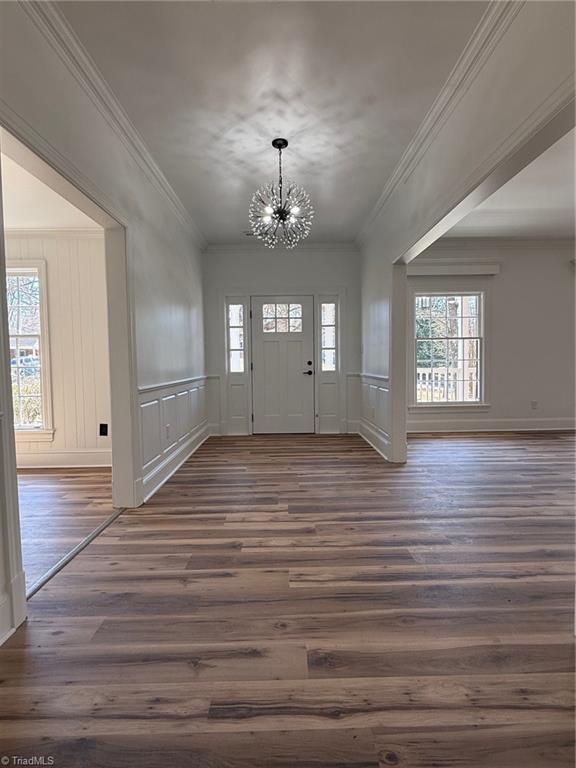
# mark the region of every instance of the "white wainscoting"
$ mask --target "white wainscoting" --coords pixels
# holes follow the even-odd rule
[[[390,412],[389,379],[385,376],[361,373],[348,375],[348,397],[347,402],[348,424],[348,432],[359,434],[387,460],[390,460],[391,443],[389,434]]]
[[[203,442],[211,434],[208,418],[208,399],[211,382],[207,377],[196,377],[187,380],[141,388],[139,394],[142,470],[140,481],[139,497],[147,501],[160,487]]]

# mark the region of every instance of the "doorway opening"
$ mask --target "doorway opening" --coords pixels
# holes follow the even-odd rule
[[[122,456],[122,443],[126,443],[126,426],[131,427],[131,410],[120,405],[130,399],[129,377],[112,361],[122,356],[126,368],[131,348],[123,331],[128,330],[128,298],[126,288],[126,263],[124,228],[9,133],[1,129],[0,173],[2,184],[2,309],[6,307],[1,336],[3,376],[6,372],[3,440],[8,447],[4,460],[4,474],[13,487],[14,504],[5,511],[13,519],[10,570],[18,576],[19,587],[29,598],[119,515],[121,509],[134,503],[134,474],[130,466],[131,453]],[[123,317],[118,326],[125,346],[119,349],[120,339],[109,337],[108,326]]]

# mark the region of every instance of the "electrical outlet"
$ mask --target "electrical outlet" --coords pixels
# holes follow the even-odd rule
[[[170,424],[166,424],[165,426],[166,440],[169,440],[170,438]]]
[[[99,426],[99,436],[108,436],[108,424],[106,423],[100,423]]]
[[[539,401],[535,400],[530,401],[531,410],[537,410],[539,407]]]

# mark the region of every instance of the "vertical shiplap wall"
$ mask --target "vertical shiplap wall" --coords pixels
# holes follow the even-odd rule
[[[27,441],[17,434],[18,466],[95,466],[111,464],[111,437],[99,437],[99,423],[108,423],[111,433],[107,309],[104,240],[101,234],[7,232],[6,253],[8,266],[29,260],[43,260],[46,265],[50,346],[50,363],[54,437],[52,442]]]

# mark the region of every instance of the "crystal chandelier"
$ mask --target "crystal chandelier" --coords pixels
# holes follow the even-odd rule
[[[253,234],[264,242],[267,247],[272,248],[279,244],[291,248],[308,235],[314,213],[308,193],[301,187],[291,182],[284,184],[282,174],[282,151],[288,147],[288,141],[283,138],[277,138],[272,141],[272,146],[279,152],[279,179],[277,184],[271,183],[259,188],[254,195],[249,208],[249,219]]]

